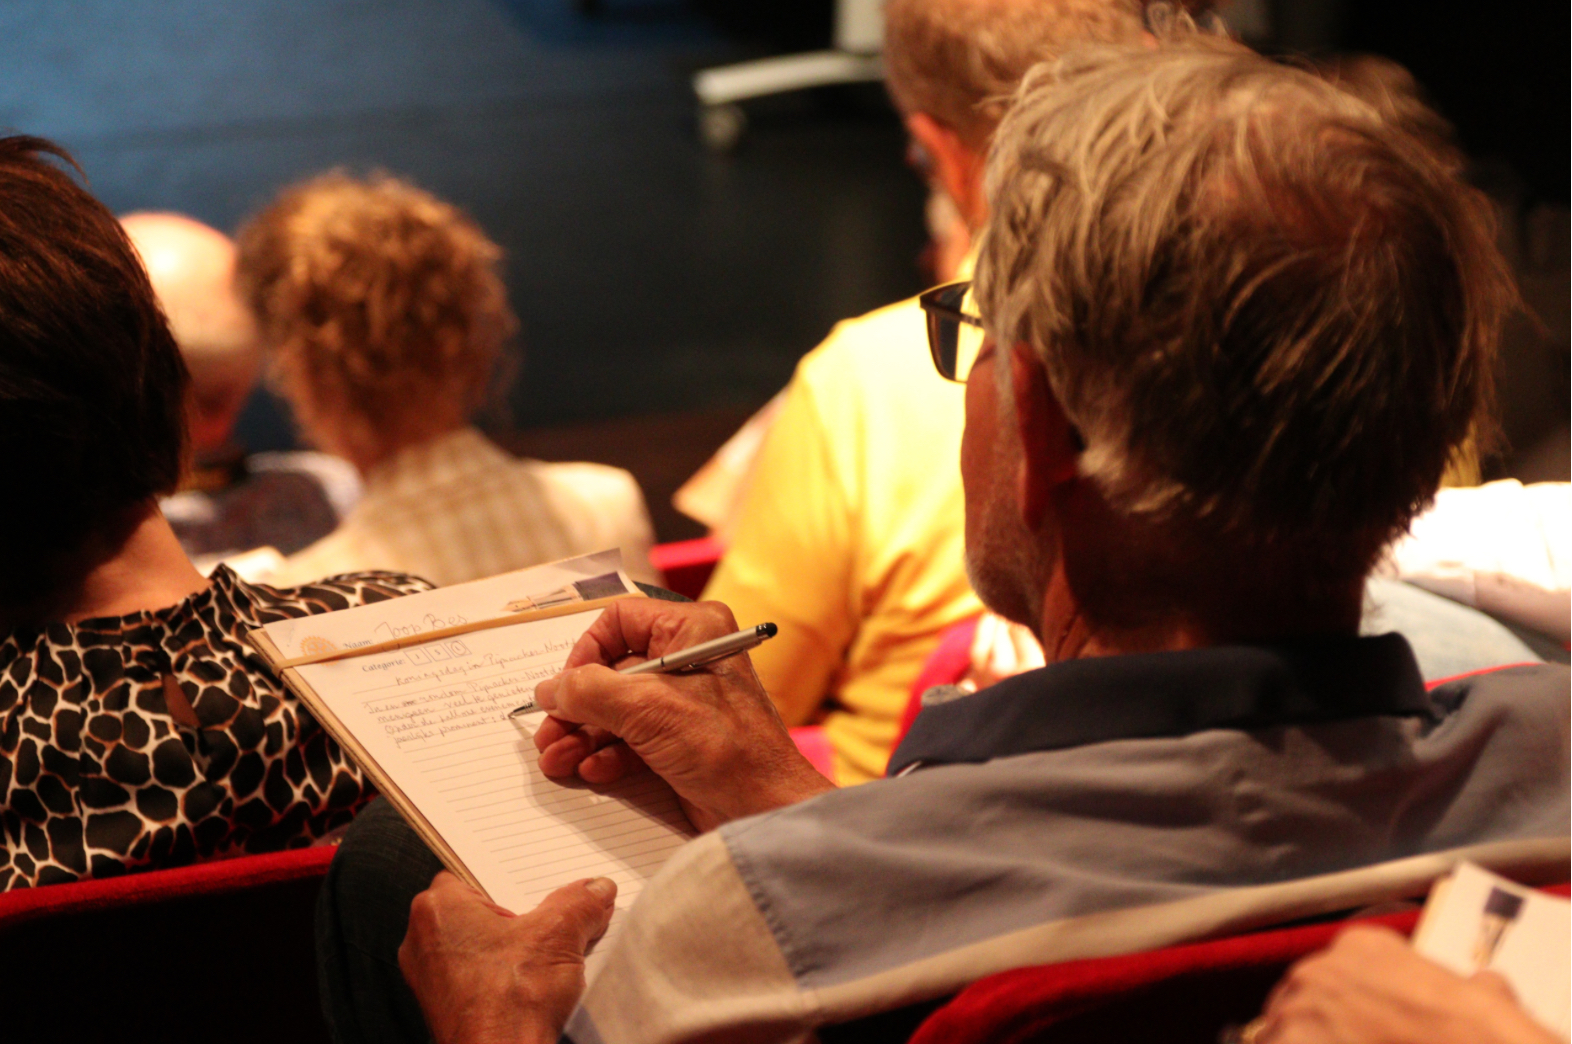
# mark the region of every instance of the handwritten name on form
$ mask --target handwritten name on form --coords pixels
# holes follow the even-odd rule
[[[536,683],[559,672],[575,642],[599,611],[483,631],[390,652],[301,667],[301,674],[450,845],[495,901],[517,913],[531,909],[554,888],[588,876],[608,876],[620,887],[610,938],[645,882],[692,833],[668,785],[647,772],[609,787],[563,784],[542,775],[531,736],[545,716],[542,712],[511,720],[506,713],[531,698]]]

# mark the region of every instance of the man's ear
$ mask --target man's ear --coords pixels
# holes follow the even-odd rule
[[[971,147],[952,129],[920,111],[905,117],[907,131],[933,161],[932,174],[955,205],[962,218],[974,233],[986,221],[986,204],[983,183],[986,158]]]
[[[1055,491],[1077,478],[1080,446],[1075,432],[1052,391],[1042,364],[1028,346],[1017,343],[1010,353],[1011,387],[1017,432],[1022,447],[1019,498],[1023,520],[1030,529],[1038,528],[1048,513]]]

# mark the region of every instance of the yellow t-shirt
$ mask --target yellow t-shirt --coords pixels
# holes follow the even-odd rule
[[[964,418],[964,387],[939,377],[928,358],[923,314],[913,298],[837,325],[825,342],[801,360],[759,455],[730,545],[704,595],[728,603],[742,626],[773,620],[781,635],[750,653],[761,678],[789,726],[823,720],[841,784],[882,776],[914,680],[946,627],[982,610],[964,575],[964,502],[959,475],[959,450]]]

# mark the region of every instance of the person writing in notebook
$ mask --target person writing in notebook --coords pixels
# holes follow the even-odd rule
[[[340,1039],[492,1039],[597,1041],[800,1040],[826,1025],[949,994],[980,975],[1017,966],[1174,943],[1229,924],[1253,924],[1420,891],[1462,853],[1564,869],[1568,814],[1568,671],[1546,664],[1454,682],[1429,695],[1401,635],[1357,636],[1364,579],[1385,545],[1433,495],[1450,455],[1482,415],[1496,332],[1511,297],[1484,199],[1376,109],[1305,73],[1178,22],[1156,46],[1082,48],[1033,71],[999,129],[987,168],[990,208],[972,296],[953,286],[927,294],[929,348],[942,375],[966,380],[962,463],[968,572],[987,606],[1037,633],[1049,663],[981,691],[925,706],[881,782],[836,791],[797,752],[746,658],[734,658],[689,675],[624,675],[610,669],[735,630],[727,607],[625,601],[606,611],[535,697],[554,717],[534,736],[546,774],[603,783],[645,764],[673,786],[701,831],[649,883],[576,1009],[578,946],[605,923],[606,907],[588,882],[568,886],[546,911],[504,917],[446,875],[406,906],[434,869],[374,807],[352,827],[324,893],[323,969]]]

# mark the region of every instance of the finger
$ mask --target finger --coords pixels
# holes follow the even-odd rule
[[[1013,635],[1007,627],[996,636],[993,646],[992,664],[994,677],[1005,678],[1014,675],[1018,669],[1018,660]]]
[[[970,661],[974,670],[981,672],[987,670],[992,650],[993,637],[995,632],[994,617],[989,613],[984,613],[977,621],[969,654]]]
[[[1409,940],[1401,934],[1389,928],[1379,925],[1368,925],[1358,924],[1349,927],[1339,933],[1334,942],[1333,947],[1372,949],[1377,952],[1393,952],[1397,950],[1408,950],[1410,946]]]
[[[536,685],[534,692],[534,700],[537,708],[551,712],[557,708],[557,691],[560,686],[561,674],[541,681]]]
[[[603,935],[613,914],[617,886],[611,879],[602,877],[576,882],[552,892],[527,917],[541,927],[542,941],[581,957],[589,944]]]
[[[558,778],[573,775],[583,761],[605,746],[617,742],[617,737],[592,726],[586,726],[567,735],[540,751],[540,767],[546,775]]]
[[[435,897],[445,901],[462,899],[468,896],[480,897],[480,893],[454,874],[444,869],[437,872],[427,890]]]
[[[542,751],[583,727],[577,723],[568,722],[558,718],[548,716],[536,730],[532,738],[537,750]]]
[[[1263,1018],[1268,1020],[1277,1015],[1285,1004],[1303,989],[1303,981],[1306,975],[1307,969],[1313,969],[1317,963],[1325,960],[1326,951],[1320,951],[1299,960],[1291,965],[1270,991],[1262,1007]]]
[[[596,784],[610,784],[645,768],[644,762],[626,744],[617,743],[600,750],[583,760],[577,767],[578,776],[588,782]]]
[[[1515,991],[1509,981],[1497,972],[1487,969],[1481,969],[1469,977],[1471,981],[1510,1002],[1517,1003],[1517,997]]]
[[[609,666],[628,656],[634,649],[623,634],[620,619],[619,603],[612,603],[576,641],[564,665],[564,670],[591,664]]]
[[[1035,634],[1025,627],[1015,625],[1011,627],[1018,668],[1022,671],[1039,668],[1046,664],[1041,645]]]

